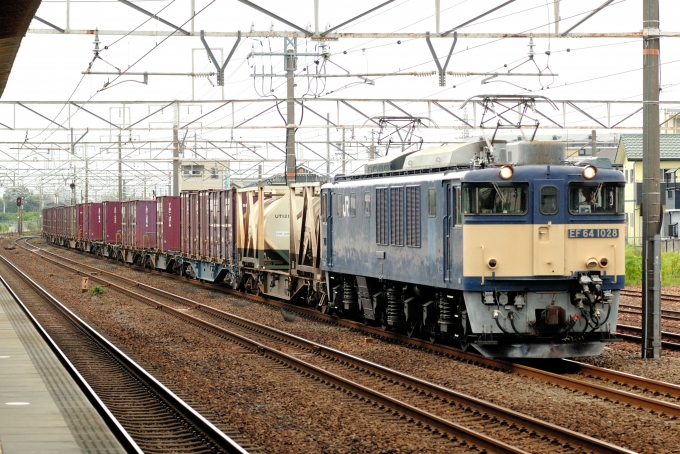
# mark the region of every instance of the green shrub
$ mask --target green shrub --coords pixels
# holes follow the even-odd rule
[[[640,285],[642,281],[642,258],[640,249],[631,245],[626,245],[625,263],[626,279],[626,285]]]
[[[105,293],[105,289],[103,287],[99,286],[94,286],[90,291],[91,294],[95,296],[102,295]]]
[[[680,285],[680,253],[673,251],[661,253],[661,281],[663,286],[676,286]]]
[[[680,286],[680,252],[668,251],[670,252],[662,252],[661,257],[661,284],[664,286]],[[626,285],[641,285],[642,281],[642,257],[641,248],[628,245],[626,247]]]

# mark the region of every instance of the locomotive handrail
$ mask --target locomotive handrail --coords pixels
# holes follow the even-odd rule
[[[613,283],[616,284],[618,275],[617,272],[617,267],[618,259],[617,254],[618,252],[615,244],[611,244],[614,249],[614,265],[613,263],[614,274]]]
[[[484,270],[485,260],[484,249],[485,251],[484,245],[481,245],[482,254],[482,260],[481,279],[481,285],[483,286],[485,282],[485,274]]]

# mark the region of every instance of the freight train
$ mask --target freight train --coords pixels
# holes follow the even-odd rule
[[[287,300],[393,330],[474,349],[489,357],[546,358],[599,355],[607,342],[614,342],[619,299],[625,276],[624,227],[624,176],[616,170],[563,164],[561,151],[533,144],[531,149],[505,149],[490,152],[482,143],[457,144],[380,159],[367,166],[364,175],[338,175],[328,183],[185,192],[151,201],[103,202],[50,208],[43,211],[43,235],[49,242],[125,262]]]

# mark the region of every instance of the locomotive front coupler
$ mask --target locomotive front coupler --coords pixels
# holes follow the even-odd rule
[[[581,291],[578,291],[573,294],[572,303],[580,309],[583,309],[585,304],[592,306],[598,303],[607,304],[611,303],[613,296],[611,290],[602,290],[602,280],[598,274],[585,272],[579,272],[578,277],[578,283],[581,287]]]

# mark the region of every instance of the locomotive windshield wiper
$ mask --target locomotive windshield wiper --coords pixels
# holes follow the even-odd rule
[[[492,184],[496,191],[499,196],[500,196],[502,204],[505,204],[505,198],[503,194],[498,186],[495,182],[492,182]]]

